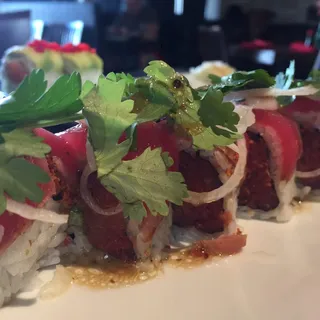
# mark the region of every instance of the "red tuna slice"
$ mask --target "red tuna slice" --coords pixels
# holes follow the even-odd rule
[[[297,97],[295,101],[281,110],[281,112],[295,121],[300,124],[300,131],[303,147],[303,153],[297,165],[297,176],[303,185],[311,186],[313,188],[320,188],[320,166],[319,162],[320,156],[320,134],[319,130],[320,126],[320,101],[313,100],[305,97]]]
[[[24,218],[18,215],[5,211],[0,217],[0,254],[4,251],[23,233],[32,225],[33,221]],[[31,201],[27,201],[28,204],[37,207],[42,207],[50,197],[51,198],[55,193],[55,185],[52,179],[51,181],[45,184],[38,184],[44,193],[43,201],[39,204],[32,203]],[[45,170],[49,175],[50,173],[46,159],[42,159],[30,158],[29,161]]]
[[[83,169],[86,163],[86,145],[88,128],[86,122],[82,121],[79,124],[63,132],[56,134],[56,135],[66,143],[67,147],[79,163],[81,167],[81,169]]]
[[[192,204],[184,202],[182,206],[173,206],[173,223],[178,226],[183,227],[195,227],[199,230],[210,233],[219,232],[223,231],[225,223],[223,203],[223,199],[215,202],[194,206]],[[188,190],[196,192],[208,192],[221,186],[217,171],[208,160],[203,159],[198,155],[191,155],[184,151],[180,152],[180,171],[183,175],[187,184]]]
[[[54,134],[44,129],[39,128],[34,130],[36,134],[44,138],[44,142],[48,144],[51,148],[51,156],[54,157],[55,163],[60,174],[63,176],[70,186],[75,187],[78,185],[79,181],[80,173],[84,168],[86,160],[86,147],[87,129],[82,124],[77,126],[57,135]]]
[[[301,140],[297,125],[291,120],[275,111],[259,110],[254,110],[256,121],[254,125],[248,130],[260,134],[266,142],[271,154],[271,166],[275,182],[286,181],[290,180],[295,172],[298,159],[299,159],[302,151]]]
[[[194,244],[193,248],[191,250],[191,254],[198,257],[203,257],[205,258],[209,256],[224,255],[232,255],[240,252],[246,245],[247,240],[247,236],[240,233],[236,234],[230,235],[222,235],[216,239],[204,240],[198,242]]]

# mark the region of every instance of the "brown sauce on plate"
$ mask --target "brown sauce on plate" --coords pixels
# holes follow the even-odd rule
[[[163,273],[164,267],[167,266],[175,268],[192,269],[194,268],[210,262],[215,258],[220,258],[220,256],[194,256],[189,249],[186,249],[177,251],[170,252],[164,260],[155,264],[150,262],[143,265],[140,263],[125,263],[111,259],[101,259],[101,253],[95,252],[90,253],[91,257],[85,256],[80,257],[76,262],[71,263],[68,261],[69,257],[67,256],[62,259],[67,271],[71,274],[73,283],[79,285],[95,289],[109,289],[130,286],[139,283],[145,282],[154,278]]]

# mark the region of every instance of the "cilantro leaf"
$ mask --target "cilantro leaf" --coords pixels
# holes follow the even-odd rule
[[[17,89],[9,98],[3,99],[0,103],[0,127],[5,128],[6,126],[13,127],[21,127],[25,126],[32,127],[40,127],[39,122],[47,120],[52,122],[63,121],[63,119],[75,114],[82,109],[82,104],[79,98],[81,91],[81,79],[79,73],[74,73],[70,75],[61,76],[46,92],[47,83],[45,79],[43,70],[34,70],[29,76],[25,78],[21,84]]]
[[[307,80],[315,82],[320,82],[320,70],[312,70],[309,75]]]
[[[189,104],[187,108],[179,110],[175,116],[176,122],[184,128],[192,137],[194,146],[200,149],[211,150],[215,146],[223,146],[228,145],[240,138],[240,135],[223,129],[216,126],[217,122],[222,127],[224,122],[223,120],[227,113],[231,112],[231,116],[235,122],[231,122],[231,127],[239,121],[238,115],[231,110],[231,107],[227,105],[227,108],[224,112],[224,102],[223,105],[219,99],[218,105],[214,98],[212,101],[206,94],[205,107],[201,112],[205,118],[207,111],[210,115],[215,115],[216,109],[222,109],[222,116],[220,110],[220,117],[211,122],[205,119],[205,123],[208,124],[208,129],[200,118],[200,106],[203,101],[195,101]],[[206,110],[207,106],[209,110]],[[213,126],[214,130],[211,130]]]
[[[236,125],[237,125],[240,119],[238,114],[234,112],[234,105],[230,102],[223,102],[223,93],[210,87],[205,95],[201,100],[200,106],[198,114],[202,123],[205,127],[210,127],[215,134],[220,135],[230,136],[230,132],[218,127],[223,127],[228,129],[233,132],[237,131]]]
[[[213,74],[209,74],[208,77],[211,81],[212,84],[221,84],[222,80],[223,79],[219,76]]]
[[[125,96],[129,97],[138,91],[136,90],[135,85],[135,78],[130,74],[125,74],[124,72],[120,73],[116,73],[112,72],[105,77],[108,79],[114,82],[118,82],[120,80],[124,80],[126,83],[126,88],[124,92],[125,94]]]
[[[50,146],[42,142],[43,138],[35,136],[32,131],[21,129],[16,129],[6,133],[1,133],[1,138],[3,143],[0,143],[0,163],[5,162],[9,158],[13,157],[28,156],[42,158],[51,151]]]
[[[133,219],[140,222],[140,221],[144,220],[142,219],[147,216],[147,212],[144,206],[142,201],[138,201],[131,204],[127,203],[123,203],[122,205],[124,217],[127,218]]]
[[[132,111],[134,102],[131,100],[122,101],[126,83],[124,79],[114,82],[101,76],[98,81],[98,84],[93,86],[91,90],[82,98],[84,106],[83,113],[89,124],[89,138],[93,147],[96,159],[98,170],[98,176],[106,174],[116,166],[127,153],[131,145],[131,141],[127,140],[118,145],[118,141],[123,132],[133,124],[136,120],[136,114],[131,113]]]
[[[182,175],[178,172],[168,172],[166,164],[162,157],[160,148],[152,150],[148,148],[138,157],[129,161],[124,161],[115,168],[108,175],[102,176],[100,180],[103,185],[118,198],[121,203],[130,205],[143,201],[146,205],[154,216],[158,214],[166,216],[169,212],[169,208],[165,201],[169,201],[178,205],[182,204],[183,200],[187,195],[187,189]],[[124,214],[135,220],[141,219],[146,213],[142,213],[136,214],[137,207],[123,207],[128,210]],[[138,205],[139,213],[142,208],[141,205]]]
[[[17,129],[10,132],[1,134],[2,142],[0,145],[0,174],[1,178],[0,183],[0,214],[4,212],[6,208],[6,194],[16,201],[23,202],[27,199],[36,202],[41,202],[43,196],[43,192],[38,185],[40,183],[46,183],[50,181],[48,174],[39,167],[29,162],[23,158],[17,158],[24,156],[29,156],[41,158],[45,157],[46,154],[50,152],[50,147],[42,142],[43,139],[35,136],[32,132],[20,129]]]
[[[136,83],[136,87],[145,99],[135,100],[135,110],[139,110],[138,116],[137,118],[138,122],[156,121],[162,118],[166,115],[172,110],[176,109],[178,106],[177,102],[170,91],[162,84],[143,79],[138,79]]]
[[[149,66],[147,66],[144,70],[145,73],[149,76],[161,82],[168,84],[171,80],[176,74],[175,70],[167,64],[165,62],[158,60],[153,61],[149,62]]]
[[[215,76],[210,75],[209,78],[211,79],[214,89],[220,90],[224,93],[230,92],[230,91],[250,89],[259,88],[267,88],[273,86],[275,82],[274,78],[268,74],[265,70],[261,69],[256,70],[248,72],[240,71],[235,72],[230,75],[222,77],[220,80]]]
[[[165,105],[157,104],[149,104],[138,114],[137,119],[137,121],[140,123],[144,122],[157,120],[162,118],[170,112],[170,107]]]
[[[222,135],[218,135],[213,132],[210,128],[206,128],[198,134],[193,136],[193,144],[196,148],[206,150],[211,150],[215,146],[227,146],[236,141],[242,137],[238,134],[234,133],[228,133],[228,137]]]

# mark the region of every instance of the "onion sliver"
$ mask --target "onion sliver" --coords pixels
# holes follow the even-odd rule
[[[3,226],[1,224],[0,227],[0,244],[4,235],[5,230]]]
[[[225,100],[231,100],[242,99],[248,97],[266,97],[289,96],[311,96],[315,94],[320,90],[311,85],[307,86],[292,89],[284,90],[276,88],[271,88],[255,89],[247,90],[232,92],[228,94],[225,96]]]
[[[320,168],[316,169],[312,171],[304,172],[300,171],[296,171],[296,177],[301,178],[314,178],[319,176],[320,174]]]
[[[7,211],[18,215],[26,219],[32,220],[36,220],[41,221],[46,223],[63,224],[67,223],[68,219],[68,215],[66,215],[58,214],[57,212],[43,208],[36,208],[24,203],[20,203],[15,201],[11,199],[7,199]]]
[[[204,192],[200,193],[189,191],[189,197],[183,200],[196,206],[201,204],[214,202],[219,200],[223,198],[228,194],[234,190],[239,184],[244,175],[245,171],[247,154],[247,151],[245,139],[240,139],[237,143],[239,150],[239,157],[233,173],[227,181],[220,187],[216,189],[209,192]]]
[[[97,170],[97,169],[95,157],[94,153],[93,148],[89,141],[87,141],[86,144],[86,152],[88,165],[92,173],[93,172]]]
[[[274,110],[278,110],[279,106],[279,104],[277,100],[273,97],[247,97],[245,101],[245,105],[254,109]]]
[[[102,215],[109,216],[117,214],[121,212],[122,212],[122,208],[120,204],[113,208],[104,209],[99,206],[94,199],[88,189],[88,179],[89,177],[94,171],[87,165],[84,170],[81,177],[80,186],[80,193],[82,198],[90,209],[91,209],[95,212]]]

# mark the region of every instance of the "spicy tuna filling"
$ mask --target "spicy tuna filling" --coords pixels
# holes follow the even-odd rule
[[[265,211],[272,210],[279,206],[279,201],[270,172],[269,160],[270,156],[268,148],[263,138],[259,134],[248,132],[247,137],[248,154],[245,178],[241,187],[239,195],[239,206],[246,206],[253,209],[257,209]]]
[[[125,261],[131,261],[135,260],[135,255],[132,243],[126,233],[127,223],[126,219],[124,217],[122,212],[111,215],[102,215],[85,206],[84,213],[84,221],[85,231],[89,241],[94,247],[115,258]],[[115,207],[119,204],[118,200],[104,188],[97,178],[96,173],[92,173],[88,179],[88,189],[96,203],[107,212],[110,208]]]
[[[224,230],[224,226],[227,218],[223,206],[223,200],[219,200],[219,201],[197,206],[188,203],[184,203],[183,206],[177,206],[173,205],[173,223],[180,227],[194,227],[201,231],[209,233],[220,232]],[[211,164],[210,162],[201,158],[198,154],[192,155],[184,151],[180,153],[180,161],[179,170],[183,175],[188,188],[188,190],[196,192],[207,192],[215,189],[221,186],[217,171]]]
[[[300,127],[300,132],[303,145],[303,152],[301,157],[297,165],[297,170],[303,172],[307,172],[315,170],[320,167],[319,158],[320,160],[320,133],[318,129],[312,128]],[[314,188],[320,188],[320,184],[319,177],[314,177],[316,178],[300,179],[299,180],[302,184],[310,186]]]

